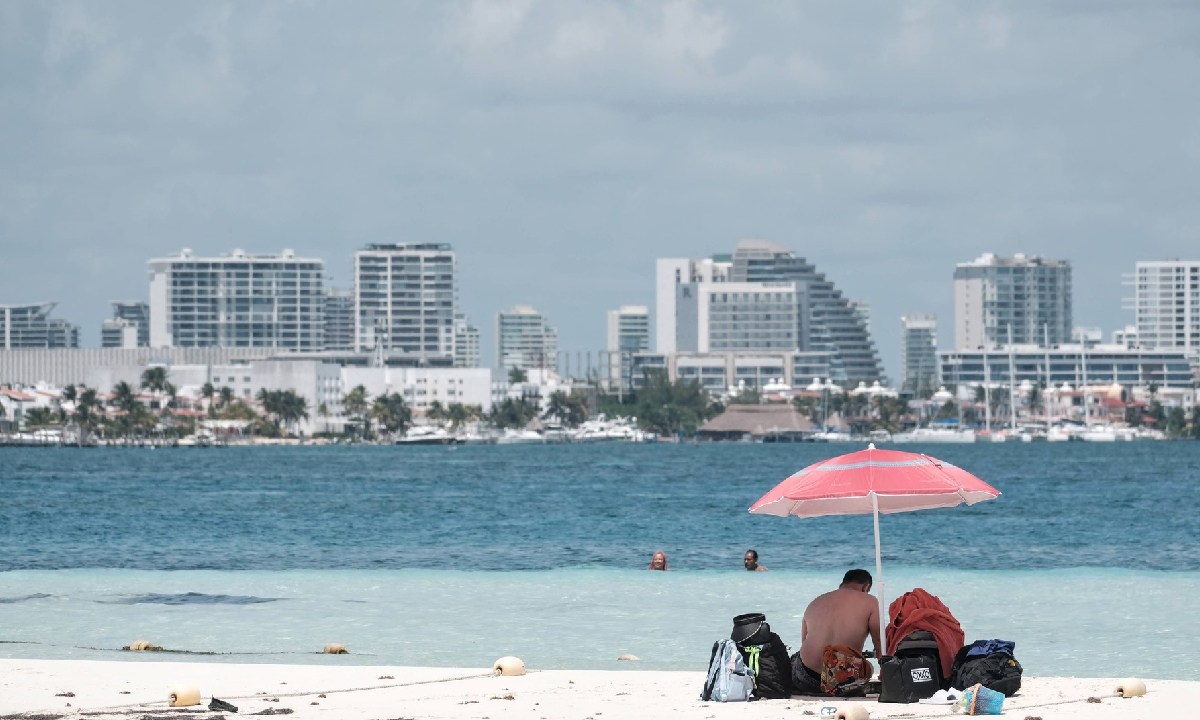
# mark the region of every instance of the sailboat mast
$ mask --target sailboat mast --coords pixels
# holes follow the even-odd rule
[[[1016,415],[1015,372],[1015,367],[1011,331],[1011,323],[1007,327],[1008,354],[1009,366],[1008,370],[1009,374],[1009,400],[1010,422],[1010,428],[1014,433],[1016,430]]]

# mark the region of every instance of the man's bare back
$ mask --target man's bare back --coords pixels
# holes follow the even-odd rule
[[[870,585],[844,583],[840,588],[817,597],[805,609],[802,628],[802,644],[800,653],[803,664],[812,670],[820,671],[822,664],[822,652],[827,645],[844,645],[861,651],[867,637],[871,636],[877,655],[880,648],[880,635],[878,605],[876,599],[869,593]]]

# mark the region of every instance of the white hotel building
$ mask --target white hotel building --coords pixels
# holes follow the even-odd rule
[[[1193,358],[1200,354],[1200,261],[1138,261],[1132,281],[1135,289],[1134,304],[1137,340],[1144,348],[1181,350]]]
[[[198,257],[186,249],[177,255],[150,260],[150,346],[155,347],[193,347],[270,348],[310,352],[323,350],[325,300],[323,260],[297,257],[290,249],[279,255],[250,255],[239,249],[220,257]]]
[[[439,243],[418,244],[372,244],[355,253],[355,350],[361,352],[382,350],[424,360],[441,359],[451,363],[455,355],[456,283],[456,256],[449,244]]]

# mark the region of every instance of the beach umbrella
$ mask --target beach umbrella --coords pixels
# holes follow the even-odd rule
[[[749,508],[750,513],[784,516],[817,517],[833,515],[872,514],[874,518],[876,576],[881,632],[889,623],[885,602],[880,539],[879,515],[933,508],[952,507],[965,503],[970,505],[999,496],[1000,492],[972,474],[947,462],[923,454],[892,450],[881,450],[870,444],[867,449],[839,456],[815,463],[795,473],[774,487]]]

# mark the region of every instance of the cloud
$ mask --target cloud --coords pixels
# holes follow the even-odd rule
[[[765,236],[810,258],[850,296],[868,300],[884,360],[895,368],[897,333],[888,313],[935,312],[949,329],[953,265],[986,251],[1035,253],[1074,260],[1079,323],[1125,325],[1116,278],[1137,259],[1193,254],[1200,218],[1191,189],[1200,186],[1200,98],[1184,89],[1199,70],[1200,5],[1190,4],[922,2],[901,4],[538,1],[182,4],[127,0],[104,3],[17,1],[0,5],[0,248],[10,263],[53,270],[7,276],[0,302],[59,300],[59,314],[82,324],[93,343],[110,299],[145,294],[145,260],[187,246],[215,255],[235,247],[266,253],[287,247],[324,258],[340,285],[348,284],[351,253],[367,242],[445,241],[455,245],[462,266],[461,302],[486,336],[496,310],[530,302],[555,318],[564,348],[597,348],[603,341],[604,312],[621,304],[653,304],[653,259],[727,252],[745,235]]]

